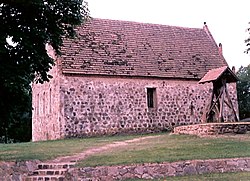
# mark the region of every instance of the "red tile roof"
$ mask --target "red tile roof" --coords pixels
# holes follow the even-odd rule
[[[135,76],[144,76],[151,77],[199,79],[203,77],[208,70],[228,65],[221,54],[219,54],[218,47],[213,38],[207,29],[192,28],[188,28],[154,24],[140,23],[116,20],[92,19],[84,25],[77,27],[78,38],[74,40],[65,39],[62,49],[62,69],[63,73],[68,73],[108,75]]]
[[[217,80],[223,76],[224,77],[226,77],[227,83],[233,82],[237,82],[238,79],[236,75],[231,71],[229,67],[225,66],[222,67],[214,69],[208,71],[205,75],[199,82],[201,85],[201,83],[212,82]]]

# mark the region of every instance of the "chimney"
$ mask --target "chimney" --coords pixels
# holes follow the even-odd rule
[[[220,55],[223,55],[222,44],[220,42],[219,45],[218,50]]]
[[[232,71],[235,75],[235,66],[232,66]]]

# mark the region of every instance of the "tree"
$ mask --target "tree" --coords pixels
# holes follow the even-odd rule
[[[47,54],[45,47],[46,43],[49,43],[54,49],[57,54],[60,55],[60,48],[65,37],[72,38],[75,36],[74,26],[80,24],[89,17],[89,12],[86,3],[81,0],[0,0],[0,136],[4,137],[6,142],[8,141],[8,137],[12,135],[9,131],[13,129],[14,125],[19,125],[26,119],[31,120],[31,92],[30,83],[34,81],[41,83],[48,81],[51,77],[48,72],[54,64],[53,60]]]
[[[237,91],[238,101],[239,107],[240,119],[249,118],[250,116],[250,65],[246,66],[248,67],[243,67],[242,65],[236,74],[240,80],[240,81],[237,82]]]
[[[245,53],[248,53],[250,50],[250,38],[249,36],[246,40],[245,38],[245,41],[247,48],[245,51]],[[247,31],[250,35],[250,28],[247,28]],[[250,25],[250,22],[249,23]]]

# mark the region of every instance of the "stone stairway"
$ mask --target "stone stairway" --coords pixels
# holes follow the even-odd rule
[[[37,166],[37,170],[36,170],[30,175],[24,180],[26,181],[65,181],[65,175],[67,171],[69,168],[73,168],[76,162],[64,162],[60,163],[39,163]]]

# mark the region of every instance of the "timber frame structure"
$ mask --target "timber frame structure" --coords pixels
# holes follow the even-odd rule
[[[202,84],[212,82],[213,84],[213,89],[212,93],[211,98],[205,111],[202,117],[202,122],[206,123],[213,122],[224,122],[224,116],[223,118],[224,110],[224,104],[226,104],[230,109],[233,113],[234,117],[234,121],[233,119],[232,122],[236,122],[239,121],[237,114],[235,110],[227,88],[227,83],[231,83],[239,81],[238,80],[238,79],[234,72],[228,67],[224,66],[219,68],[210,70],[199,82],[199,84]]]

